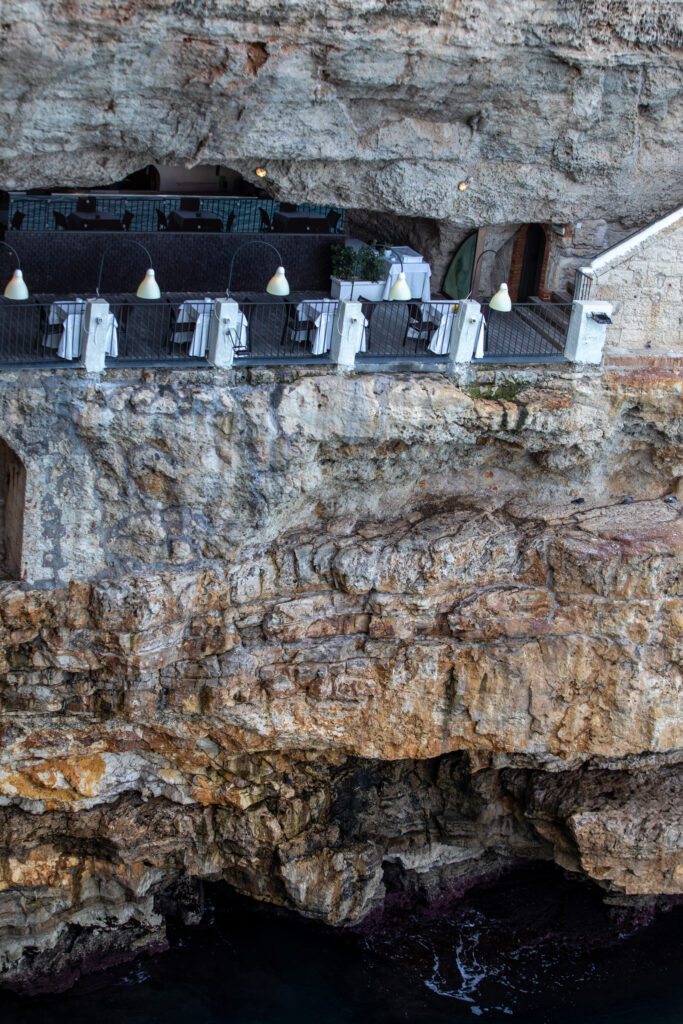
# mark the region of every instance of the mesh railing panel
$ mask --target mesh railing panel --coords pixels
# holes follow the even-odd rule
[[[571,304],[549,303],[515,303],[511,312],[506,313],[490,309],[489,304],[482,304],[482,311],[486,323],[483,360],[503,360],[507,358],[529,361],[539,358],[563,360],[571,308]]]
[[[200,315],[193,319],[187,318],[179,326],[180,310],[184,301],[192,301],[191,297],[183,296],[181,301],[169,301],[169,296],[153,302],[128,295],[108,295],[102,295],[109,304],[117,325],[117,355],[107,355],[107,365],[145,365],[170,362],[205,362],[206,345],[208,340],[208,321]],[[210,315],[214,302],[208,302],[205,314]]]
[[[283,363],[321,361],[328,361],[338,301],[330,299],[284,299],[273,297],[265,300],[262,293],[255,294],[233,293],[233,297],[238,303],[242,317],[233,338],[236,364],[255,363]]]
[[[236,233],[256,233],[262,230],[261,208],[272,223],[273,214],[281,208],[277,200],[218,196],[110,195],[98,193],[94,195],[97,211],[104,217],[108,216],[122,222],[127,212],[133,215],[128,229],[132,232],[152,232],[165,229],[163,225],[174,211],[179,211],[183,199],[198,199],[202,211],[220,218],[223,232],[230,225],[230,231]],[[28,196],[10,192],[8,222],[10,226],[16,213],[24,214],[19,229],[26,231],[49,231],[61,229],[69,215],[77,212],[79,195]],[[296,207],[298,212],[326,215],[331,212],[340,214],[335,233],[342,233],[345,213],[341,208],[303,203]],[[92,229],[98,230],[95,221]]]
[[[0,297],[0,366],[7,367],[26,365],[61,365],[64,361],[58,357],[57,350],[62,330],[59,324],[52,325],[48,323],[50,306],[49,302],[34,299],[18,302]]]
[[[446,356],[449,350],[451,333],[458,305],[450,301],[410,302],[391,301],[367,302],[360,298],[365,321],[363,349],[356,354],[359,359],[423,358]]]

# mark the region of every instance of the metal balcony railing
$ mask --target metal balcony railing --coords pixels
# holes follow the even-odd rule
[[[574,299],[581,301],[588,300],[590,297],[593,278],[584,273],[582,269],[578,269],[575,274],[574,285]]]
[[[267,224],[280,209],[281,203],[273,199],[223,196],[199,196],[160,194],[122,194],[104,192],[86,194],[96,201],[96,207],[101,216],[113,218],[121,223],[128,214],[128,230],[132,232],[153,232],[167,230],[170,214],[180,210],[181,201],[193,199],[199,202],[201,210],[220,219],[223,231],[238,233],[252,233],[267,230]],[[69,215],[77,212],[78,202],[85,196],[69,193],[38,196],[10,192],[9,196],[8,215],[8,227],[25,231],[50,231],[63,229]],[[345,214],[342,208],[302,203],[295,208],[303,215],[308,213],[326,216],[331,213],[340,215],[334,233],[342,233]]]
[[[563,361],[572,303],[538,303],[515,303],[510,312],[502,312],[490,309],[489,304],[482,304],[482,313],[485,321],[483,353],[479,344],[475,353],[475,361],[504,362]]]
[[[371,302],[360,298],[365,323],[362,347],[356,358],[369,360],[382,359],[409,359],[448,356],[451,331],[459,304],[449,301],[385,301]]]
[[[239,304],[240,318],[232,339],[235,353],[234,360],[236,365],[267,363],[328,362],[338,301],[334,299],[290,295],[287,299],[248,293],[235,293],[232,297]]]

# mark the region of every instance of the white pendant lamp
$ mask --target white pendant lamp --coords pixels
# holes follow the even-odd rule
[[[276,272],[268,282],[266,289],[267,293],[278,296],[287,296],[290,292],[290,287],[285,275],[285,271],[283,266],[278,266]]]
[[[512,308],[512,303],[509,295],[507,283],[503,282],[488,303],[490,310],[505,313],[511,312]],[[502,276],[505,276],[505,264],[497,251],[492,249],[484,249],[479,255],[475,262],[471,278],[472,286],[466,298],[469,299],[473,297],[473,290],[478,284],[477,272],[483,257],[488,254],[493,255],[499,263],[502,270]]]
[[[113,243],[102,253],[96,289],[96,294],[99,298],[105,259],[109,252],[118,248],[122,243],[128,245],[132,244],[144,252],[149,262],[149,266],[142,281],[138,287],[136,293],[137,297],[148,300],[158,300],[161,296],[161,292],[155,277],[155,273],[152,267],[152,258],[148,249],[141,243],[131,238],[127,238]]]
[[[137,297],[144,299],[159,299],[161,295],[160,289],[156,280],[154,270],[150,267],[146,272],[144,277],[138,288],[136,293]]]
[[[406,276],[402,269],[389,292],[389,300],[407,301],[412,298],[411,290],[406,279]]]
[[[29,293],[27,286],[23,278],[19,257],[17,252],[12,246],[5,242],[0,242],[2,246],[10,250],[13,254],[17,262],[17,266],[10,280],[4,290],[4,294],[5,298],[15,301],[20,301],[28,299]]]
[[[4,291],[4,296],[9,299],[14,300],[26,300],[30,295],[21,270],[17,268],[14,272]]]
[[[489,303],[489,309],[501,312],[510,312],[512,308],[511,300],[509,295],[507,283],[503,282],[499,287],[498,291],[493,295]]]
[[[246,248],[256,246],[266,247],[271,250],[276,254],[279,264],[274,275],[270,279],[267,284],[265,289],[268,294],[281,297],[287,297],[290,293],[290,287],[286,277],[281,254],[277,248],[270,243],[259,240],[254,240],[244,243],[237,248],[233,254],[230,265],[226,294],[230,297],[233,272],[237,256]]]

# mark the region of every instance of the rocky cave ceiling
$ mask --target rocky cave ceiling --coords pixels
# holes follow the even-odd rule
[[[268,166],[268,186],[276,196],[449,220],[463,226],[522,221],[567,222],[590,216],[636,225],[665,212],[681,201],[681,5],[673,0],[646,3],[636,0],[519,0],[513,6],[500,0],[331,0],[322,11],[312,0],[207,0],[119,0],[105,4],[96,0],[21,0],[3,13],[1,186],[8,188],[109,182],[149,162],[168,164],[223,163],[251,178],[257,164]],[[466,178],[470,188],[460,193],[456,185]]]

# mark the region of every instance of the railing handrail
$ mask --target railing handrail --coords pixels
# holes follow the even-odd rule
[[[108,190],[92,190],[85,192],[53,192],[41,195],[33,195],[19,191],[8,191],[9,199],[20,199],[24,201],[48,201],[52,199],[60,199],[81,198],[85,196],[95,196],[104,198],[145,199],[153,200],[164,199],[182,200],[187,198],[194,199],[205,199],[234,200],[242,202],[275,202],[279,203],[284,201],[270,197],[259,197],[236,195],[221,193],[174,193],[148,192],[131,192]],[[320,205],[324,206],[329,204],[312,204],[305,201],[295,205]],[[340,207],[329,207],[336,209],[343,209]]]

